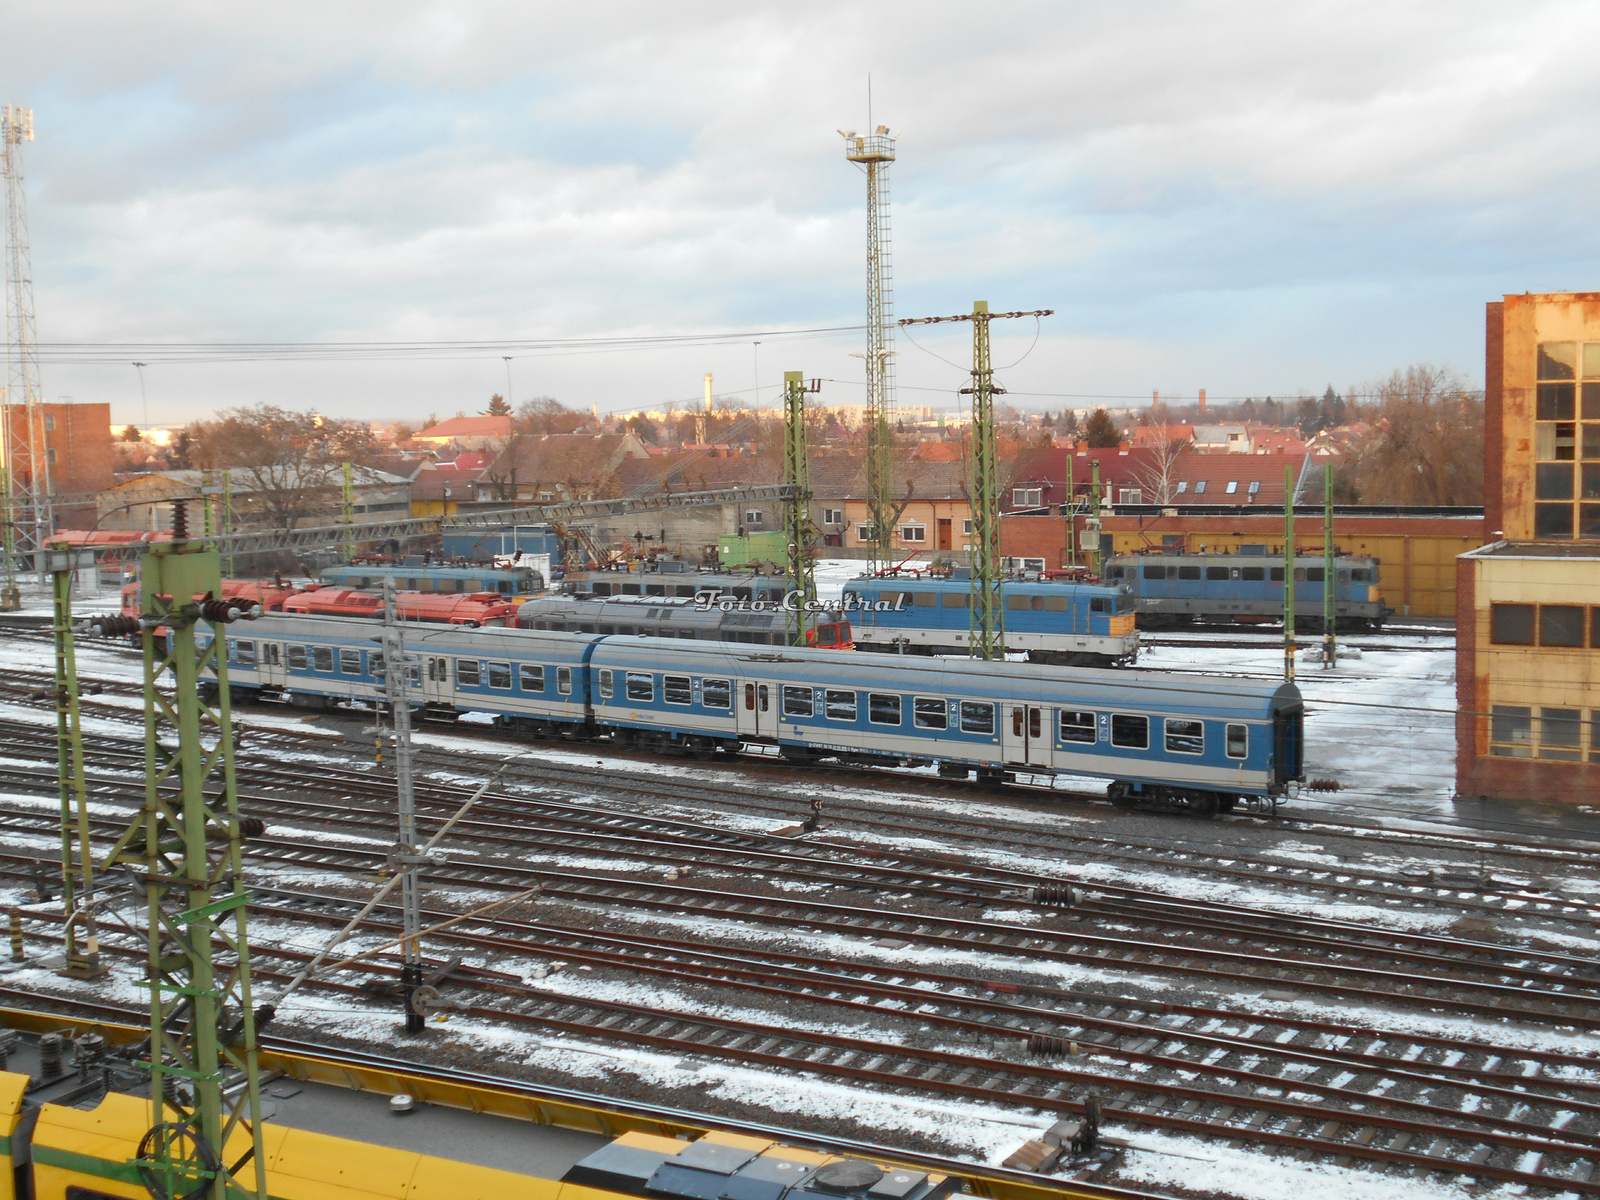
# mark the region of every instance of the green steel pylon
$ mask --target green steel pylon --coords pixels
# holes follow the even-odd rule
[[[4,584],[0,591],[0,611],[14,611],[21,608],[20,589],[17,582],[16,561],[15,510],[11,489],[10,471],[0,466],[0,534],[3,538],[4,568]]]
[[[47,559],[52,578],[54,607],[55,692],[58,742],[58,774],[61,826],[61,857],[63,881],[63,910],[65,917],[65,974],[78,978],[93,978],[105,973],[99,961],[94,912],[94,874],[89,830],[81,720],[72,620],[73,551],[63,544],[51,547]]]
[[[1323,664],[1325,669],[1335,668],[1337,662],[1336,611],[1337,597],[1337,578],[1335,566],[1335,547],[1333,521],[1334,491],[1333,467],[1330,460],[1325,466],[1324,551],[1324,635]]]
[[[1053,311],[991,313],[986,301],[975,301],[972,313],[955,316],[901,320],[900,325],[971,321],[974,335],[972,386],[961,391],[972,396],[972,422],[969,491],[972,522],[969,656],[985,660],[1003,659],[1005,654],[1001,594],[999,481],[993,396],[1005,390],[994,386],[989,327],[991,320],[1049,316]]]
[[[152,545],[140,565],[145,680],[146,795],[144,809],[108,855],[104,866],[125,865],[144,890],[147,902],[150,1008],[151,1125],[133,1165],[153,1195],[217,1199],[267,1196],[260,1129],[260,1094],[251,988],[228,681],[225,625],[241,613],[239,604],[221,600],[220,557],[201,542],[188,540],[185,505],[174,505],[173,540]],[[207,672],[215,677],[215,700],[202,697],[212,691]]]
[[[816,528],[811,518],[805,395],[820,391],[820,379],[808,386],[801,371],[789,371],[784,374],[785,401],[784,482],[793,486],[794,492],[784,508],[789,587],[799,604],[785,607],[785,624],[788,645],[801,646],[806,645],[806,631],[812,623],[809,606],[815,599],[814,548]]]

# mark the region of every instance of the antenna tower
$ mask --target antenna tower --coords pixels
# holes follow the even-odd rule
[[[893,565],[892,531],[898,515],[895,506],[893,470],[894,407],[892,261],[889,215],[890,185],[889,165],[895,160],[895,141],[884,124],[865,136],[840,130],[846,141],[847,160],[863,168],[867,184],[867,348],[865,353],[867,396],[865,417],[867,506],[872,535],[870,570],[874,571]]]
[[[6,471],[4,506],[15,550],[27,553],[42,552],[53,529],[50,480],[40,385],[30,247],[21,144],[34,140],[32,109],[7,104],[0,113],[3,148],[0,157],[5,182],[8,361],[8,385],[4,405],[0,409],[0,458]],[[15,589],[14,557],[6,555],[6,590]]]

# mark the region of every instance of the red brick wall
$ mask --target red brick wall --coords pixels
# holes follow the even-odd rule
[[[1486,533],[1493,539],[1503,527],[1503,384],[1504,302],[1492,302],[1487,305],[1485,353],[1485,467],[1484,490]]]
[[[1051,569],[1063,567],[1067,537],[1067,523],[1063,518],[1054,516],[1034,516],[1006,514],[1000,520],[1001,552],[1004,557],[1036,557],[1045,559],[1046,567]]]

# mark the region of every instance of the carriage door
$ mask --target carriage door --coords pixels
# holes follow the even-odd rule
[[[743,737],[776,738],[778,730],[778,713],[779,690],[778,685],[756,680],[740,680],[737,701],[737,732]]]
[[[284,653],[282,644],[275,642],[261,642],[259,652],[259,671],[261,683],[265,687],[281,688],[287,685],[287,676],[283,660]]]
[[[454,701],[449,659],[435,656],[425,656],[423,667],[423,683],[426,701],[453,705]]]
[[[1046,767],[1050,765],[1051,731],[1048,718],[1051,710],[1035,705],[1006,703],[1003,707],[1005,713],[1002,725],[1002,759],[1008,764]]]

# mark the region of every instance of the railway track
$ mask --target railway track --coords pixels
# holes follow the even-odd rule
[[[1561,1068],[1588,1067],[1591,1079],[1571,1082],[1536,1078],[1552,1055],[1516,1062],[1522,1073],[1491,1084],[1414,1063],[1440,1047],[1419,1045],[1383,1060],[1285,1045],[1308,1032],[1291,1026],[1271,1044],[1213,1032],[1162,1027],[1157,1031],[1070,1010],[1086,1001],[1066,994],[1023,1007],[973,993],[973,980],[941,981],[768,953],[754,956],[500,919],[468,922],[439,938],[490,955],[553,953],[631,975],[646,973],[698,988],[714,984],[784,1002],[838,1009],[916,1025],[897,1039],[806,1029],[594,997],[554,995],[505,971],[458,967],[457,986],[493,999],[455,1002],[464,1015],[689,1057],[777,1067],[893,1088],[954,1093],[1013,1106],[1020,1102],[1056,1109],[1077,1107],[1092,1088],[1110,1120],[1129,1126],[1272,1146],[1299,1157],[1492,1179],[1547,1189],[1600,1194],[1590,1177],[1598,1148],[1592,1062],[1562,1062]],[[260,917],[342,926],[355,901],[285,889],[263,889],[251,909]],[[285,979],[309,959],[309,953],[256,940],[252,945],[258,979]],[[1081,1065],[1050,1065],[1027,1053],[1074,1030],[1083,1037]],[[316,986],[350,995],[369,995],[373,976],[392,983],[398,964],[367,962],[365,984],[325,979]],[[364,926],[371,934],[395,933],[392,908]],[[112,951],[135,961],[145,954],[136,936]],[[976,1035],[981,1052],[950,1048],[949,1038]],[[1413,1096],[1398,1095],[1395,1084],[1413,1086]],[[1056,1031],[1044,1035],[1025,1021]]]

